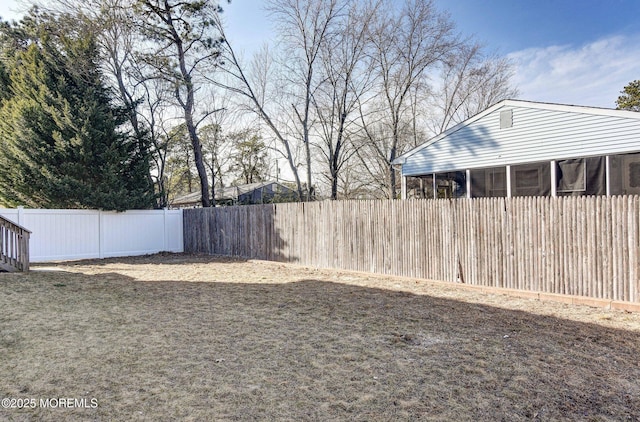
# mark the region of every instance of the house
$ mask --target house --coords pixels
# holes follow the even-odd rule
[[[442,133],[394,160],[393,165],[401,166],[403,198],[430,198],[598,195],[640,194],[640,112],[514,100],[504,100]]]
[[[297,192],[278,182],[269,181],[226,187],[216,190],[215,197],[217,205],[239,205],[256,204],[278,202],[289,202],[297,200]],[[171,208],[192,208],[201,206],[201,194],[199,191],[187,194],[174,199],[171,203]]]

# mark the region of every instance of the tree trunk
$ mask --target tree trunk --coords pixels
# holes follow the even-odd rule
[[[215,191],[215,159],[212,159],[212,164],[211,171],[212,175],[211,186],[211,206],[214,207],[216,206]]]
[[[392,164],[389,164],[389,168],[390,174],[389,173],[390,193],[390,199],[396,199],[397,192],[396,189],[396,177],[394,168]]]
[[[306,158],[307,172],[307,201],[311,201],[312,199],[312,187],[311,164],[311,157],[309,141],[308,139],[308,135],[306,135],[307,139],[305,143]]]
[[[194,159],[200,181],[201,189],[201,199],[203,207],[210,207],[211,203],[209,197],[209,191],[208,176],[203,161],[202,146],[198,136],[197,131],[193,122],[193,118],[191,109],[187,107],[184,107],[185,121],[190,138],[194,154]]]
[[[336,171],[332,169],[331,182],[331,200],[337,200],[338,180],[337,175],[337,171]]]
[[[390,199],[396,199],[397,192],[396,189],[396,177],[393,165],[392,163],[396,158],[399,140],[399,128],[398,130],[399,122],[399,113],[394,114],[393,131],[393,137],[392,144],[389,156],[388,166],[389,170],[389,181],[390,185],[389,187]]]
[[[191,75],[187,69],[182,41],[174,28],[172,28],[175,42],[177,47],[180,70],[187,96],[186,101],[182,99],[178,88],[176,88],[176,97],[181,104],[184,111],[185,122],[192,145],[195,163],[199,176],[201,187],[201,197],[202,207],[210,207],[208,178],[204,164],[202,149],[202,145],[199,139],[196,126],[193,119],[193,112],[195,103],[194,98],[194,89]]]

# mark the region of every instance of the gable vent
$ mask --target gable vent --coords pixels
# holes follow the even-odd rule
[[[502,129],[507,128],[511,128],[513,125],[513,119],[512,110],[504,110],[500,112],[500,128]]]

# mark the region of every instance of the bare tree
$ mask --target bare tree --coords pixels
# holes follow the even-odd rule
[[[430,95],[428,107],[431,112],[431,131],[436,135],[478,113],[501,100],[516,97],[519,92],[508,83],[513,72],[511,65],[506,59],[493,56],[485,57],[479,44],[464,44],[458,50],[457,54],[444,64],[440,78],[438,79],[439,85],[434,88]]]
[[[432,1],[416,0],[407,0],[401,10],[394,13],[393,5],[387,5],[386,9],[388,13],[380,13],[370,33],[371,51],[377,75],[377,86],[375,92],[382,99],[378,113],[372,113],[368,110],[361,110],[361,121],[365,130],[365,138],[375,153],[384,157],[387,164],[386,177],[388,181],[389,198],[397,198],[396,175],[391,163],[400,153],[404,145],[403,134],[407,132],[403,125],[410,121],[411,91],[418,83],[424,82],[428,71],[448,59],[460,42],[453,29],[453,25],[446,15],[437,12]],[[372,127],[379,123],[381,118],[387,127],[385,131],[376,130]],[[376,138],[375,134],[386,134],[384,139]]]
[[[168,194],[164,175],[167,153],[167,143],[159,126],[165,123],[162,114],[166,107],[166,98],[167,87],[164,81],[145,77],[144,63],[137,59],[136,51],[142,41],[133,24],[135,17],[132,13],[130,0],[97,0],[96,8],[87,8],[86,13],[93,14],[92,18],[95,24],[101,28],[99,40],[105,57],[104,64],[108,76],[112,78],[117,96],[128,111],[129,122],[139,142],[150,142],[150,159],[153,163],[154,172],[149,174],[150,181],[156,186],[156,205],[159,209],[168,206]]]
[[[223,31],[224,47],[222,54],[225,65],[222,69],[226,74],[228,79],[224,81],[213,81],[216,85],[237,94],[245,100],[248,109],[260,118],[278,141],[282,148],[280,152],[287,161],[294,178],[299,200],[304,198],[302,186],[295,160],[295,153],[293,143],[287,134],[286,129],[282,127],[276,119],[276,115],[271,113],[267,103],[270,98],[268,86],[270,82],[271,74],[270,70],[272,62],[268,48],[264,48],[253,60],[250,74],[247,70]]]
[[[306,164],[307,186],[307,200],[311,200],[312,186],[312,156],[311,152],[312,102],[314,94],[322,82],[319,67],[321,67],[320,54],[326,44],[333,43],[335,24],[345,6],[341,0],[269,0],[268,9],[276,19],[282,41],[287,51],[287,74],[294,96],[298,99],[292,106],[296,117],[299,133],[304,147]]]
[[[340,181],[340,172],[356,151],[348,145],[350,126],[354,126],[353,115],[358,109],[359,101],[371,87],[371,77],[372,69],[366,53],[368,28],[378,10],[380,2],[372,3],[354,3],[339,21],[331,43],[322,44],[320,58],[322,62],[323,82],[312,99],[319,125],[320,151],[327,168],[326,176],[329,182],[331,199],[338,199],[338,185]]]
[[[216,123],[210,123],[199,128],[198,135],[202,143],[203,161],[206,167],[208,168],[211,175],[210,193],[211,197],[211,207],[216,205],[216,195],[217,183],[222,187],[222,179],[223,175],[221,157],[221,153],[225,146],[227,140],[224,135],[222,126]]]
[[[167,102],[165,97],[167,93],[167,89],[164,85],[163,81],[142,79],[138,85],[142,90],[142,95],[139,100],[141,104],[139,111],[139,119],[144,125],[152,145],[151,156],[156,174],[152,174],[157,187],[158,201],[158,207],[163,208],[169,206],[168,193],[168,187],[165,182],[166,182],[165,172],[168,154],[168,147],[166,139],[163,135],[167,133],[167,127],[170,126],[173,119],[168,118]]]
[[[225,53],[226,70],[231,80],[223,86],[249,99],[250,109],[258,115],[278,140],[283,149],[282,154],[287,160],[295,180],[300,198],[312,199],[312,156],[311,143],[313,122],[312,110],[313,96],[322,82],[320,53],[333,35],[333,25],[344,6],[339,0],[271,0],[268,9],[279,24],[280,44],[286,51],[286,61],[281,64],[275,64],[272,56],[265,50],[255,57],[249,71],[244,67],[227,39]],[[296,161],[296,139],[300,141],[304,150],[307,188],[303,189]],[[269,94],[268,85],[273,83],[278,79],[286,80],[273,96]],[[289,111],[280,107],[284,99],[291,99]],[[270,71],[274,65],[282,65],[282,71],[274,75]]]
[[[200,84],[204,84],[203,74],[212,71],[218,65],[222,40],[217,16],[221,11],[220,7],[211,3],[194,0],[181,1],[159,0],[137,0],[134,10],[139,19],[138,28],[146,37],[150,49],[140,56],[154,71],[153,77],[167,82],[172,87],[175,100],[181,109],[194,154],[194,160],[199,176],[203,208],[210,206],[208,177],[204,163],[201,143],[198,133],[198,127],[206,118],[218,110],[199,109],[196,105],[196,93]]]
[[[401,4],[391,0],[270,0],[266,3],[278,30],[277,44],[254,55],[248,66],[243,64],[226,37],[217,6],[209,2],[164,0],[56,0],[72,11],[75,4],[100,25],[105,55],[104,67],[120,99],[131,112],[129,121],[139,137],[150,143],[156,171],[150,173],[159,194],[158,207],[168,204],[167,161],[171,155],[166,134],[183,121],[194,158],[189,161],[198,176],[204,206],[228,177],[229,135],[248,127],[258,130],[255,122],[248,123],[245,114],[239,119],[235,111],[216,113],[220,95],[212,86],[225,88],[229,96],[223,108],[241,107],[253,114],[268,131],[259,132],[289,164],[300,199],[309,199],[315,181],[327,187],[331,198],[369,196],[396,198],[396,172],[390,164],[398,155],[424,141],[430,132],[437,133],[516,92],[509,86],[510,64],[502,58],[485,55],[481,47],[457,36],[449,19],[434,8],[432,1],[408,0]],[[223,114],[235,116],[223,124]],[[172,160],[171,167],[182,161]]]
[[[404,141],[410,138],[408,131],[410,125],[403,121],[397,132],[397,137],[393,136],[384,115],[379,112],[364,113],[361,111],[369,107],[361,106],[359,109],[361,113],[360,118],[362,130],[353,137],[354,148],[362,174],[368,176],[370,192],[374,198],[382,198],[391,199],[395,198],[389,185],[390,173],[393,169],[389,164],[389,155],[394,139],[398,139]]]

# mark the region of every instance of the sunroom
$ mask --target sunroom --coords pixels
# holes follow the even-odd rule
[[[457,198],[640,194],[640,113],[610,109],[509,100],[505,100],[448,130],[396,159],[393,164],[401,166],[403,198]]]

